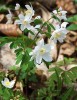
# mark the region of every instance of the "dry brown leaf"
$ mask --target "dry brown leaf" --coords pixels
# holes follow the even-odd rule
[[[47,8],[50,9],[51,9],[52,5],[53,7],[54,5],[56,1],[57,0],[37,0],[37,1]]]
[[[58,7],[62,7],[63,9],[69,11],[67,12],[76,13],[77,12],[75,6],[73,2],[73,0],[56,0],[56,3]]]
[[[60,53],[59,54],[70,56],[75,52],[75,46],[71,44],[67,43],[66,43],[62,45],[61,45],[60,49]]]
[[[17,82],[14,90],[21,91],[23,91],[23,87],[21,82]]]
[[[66,37],[65,41],[68,43],[71,43],[75,45],[76,47],[77,45],[77,32],[71,31],[70,30]]]
[[[44,76],[48,77],[48,69],[44,63],[39,64],[41,65],[36,65],[36,74],[40,76],[42,75],[46,75]]]
[[[57,62],[62,61],[63,61],[64,57],[62,54],[59,54],[58,57]]]
[[[73,31],[69,31],[69,33],[68,33],[65,41],[69,43],[74,42],[77,40],[77,33]]]
[[[51,56],[53,59],[54,60],[58,59],[57,58],[57,53],[58,51],[57,44],[55,44],[52,40],[52,43],[49,39],[48,42],[49,43],[52,45],[53,45],[54,48],[51,50]]]
[[[0,14],[0,22],[4,19],[5,15],[4,14]]]
[[[36,8],[38,11],[37,13],[41,16],[42,16],[43,20],[46,21],[51,18],[51,13],[42,5],[40,3],[36,2],[35,4]]]
[[[77,64],[71,64],[67,66],[61,66],[60,68],[65,71],[67,71],[75,67],[77,67]]]
[[[51,18],[51,14],[47,9],[43,7],[44,8],[40,8],[42,13],[42,17],[44,21],[46,21],[50,19]]]
[[[0,24],[0,31],[4,34],[8,36],[18,36],[22,34],[22,32],[18,27],[17,25],[9,24]]]

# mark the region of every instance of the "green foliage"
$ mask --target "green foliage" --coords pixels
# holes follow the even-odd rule
[[[0,13],[6,12],[8,9],[9,8],[4,5],[1,5],[0,3]]]
[[[47,37],[50,38],[52,30],[54,29],[55,30],[54,26],[50,23],[49,22],[45,22],[44,24],[43,22],[43,26],[47,28],[47,31],[43,33],[46,34]]]
[[[53,15],[53,18],[59,21],[60,22],[61,22],[59,18],[57,16]]]
[[[73,0],[75,4],[77,4],[77,0]]]
[[[59,62],[55,63],[55,66],[49,69],[50,73],[52,73],[48,80],[46,81],[45,86],[36,89],[33,93],[35,93],[36,95],[36,99],[34,100],[44,100],[42,99],[49,100],[55,100],[55,98],[59,99],[60,100],[68,100],[66,99],[71,98],[71,93],[74,92],[73,85],[71,84],[76,81],[77,77],[77,67],[72,68],[68,70],[64,70],[59,67],[64,66],[68,69],[68,65],[72,64],[73,62],[74,64],[74,58],[64,58],[64,60]],[[15,48],[16,58],[16,64],[19,64],[20,67],[16,68],[16,66],[13,66],[11,70],[13,70],[18,77],[18,81],[21,81],[25,87],[26,84],[27,86],[27,82],[31,82],[38,83],[38,79],[35,73],[35,66],[34,61],[30,61],[30,56],[29,54],[32,49],[31,48],[31,43],[36,44],[33,42],[34,41],[30,39],[24,35],[19,36],[21,37],[5,37],[0,39],[1,42],[0,46],[2,46],[6,43],[10,43],[10,49]],[[8,100],[15,97],[16,96],[18,95],[13,93],[15,92],[12,91],[12,90],[5,88],[1,85],[0,86],[1,90],[0,91],[0,98],[2,98],[4,100]],[[53,28],[53,26],[47,23],[45,25],[47,26],[48,30],[49,34],[50,33],[52,28]],[[0,75],[0,80],[4,80],[3,79],[5,75],[2,72]],[[19,100],[26,100],[28,99],[24,99],[23,95],[21,94],[19,95],[21,95]],[[48,67],[51,64],[45,62]],[[65,87],[66,86],[64,91],[63,89],[64,85]],[[33,100],[33,98],[30,99]],[[22,81],[25,80],[24,82]],[[31,94],[33,95],[35,94]]]
[[[69,95],[70,97],[73,91],[73,88],[69,88],[69,90],[68,88],[66,92],[65,90],[65,94],[64,92],[60,98],[62,99],[60,100],[68,100],[69,99]]]
[[[70,22],[77,22],[77,15],[75,15],[73,16],[68,18],[67,21]],[[67,29],[70,30],[77,30],[77,24],[72,24],[68,26]]]
[[[23,33],[23,34],[18,37],[4,37],[0,38],[0,46],[2,46],[7,43],[10,43],[10,47],[11,49],[15,49],[16,59],[16,65],[13,66],[9,69],[12,71],[13,71],[18,81],[22,83],[23,87],[29,88],[29,87],[33,90],[29,96],[28,94],[29,90],[26,90],[27,93],[25,93],[27,97],[27,98],[23,96],[25,95],[20,92],[22,91],[19,91],[11,89],[6,88],[0,84],[0,99],[5,100],[15,99],[22,100],[55,100],[69,100],[67,99],[71,98],[71,93],[74,94],[75,90],[73,84],[74,83],[76,82],[77,78],[77,67],[74,67],[69,69],[68,66],[69,65],[73,63],[75,59],[73,58],[67,58],[65,57],[63,61],[57,62],[52,63],[52,66],[54,63],[54,67],[50,68],[49,67],[51,63],[52,62],[47,62],[43,60],[43,61],[49,69],[50,74],[51,74],[49,78],[43,83],[41,83],[41,75],[39,79],[38,80],[38,76],[35,72],[35,66],[36,66],[33,60],[31,60],[31,56],[29,54],[32,50],[33,49],[35,44],[36,44],[36,39],[39,33],[44,34],[49,38],[51,37],[51,34],[55,28],[52,24],[48,22],[51,18],[49,20],[43,23],[41,19],[35,19],[34,21],[34,25],[38,25],[41,24],[41,29],[36,29],[38,30],[38,34],[34,37],[34,40],[31,39],[27,37],[28,33],[34,35],[34,34],[31,30],[25,29]],[[67,19],[68,22],[73,22],[77,21],[77,15],[74,16]],[[72,24],[66,29],[73,30],[77,30],[77,24]],[[0,72],[0,81],[4,80],[5,74],[6,73]],[[32,83],[33,85],[39,83],[40,87],[38,85],[37,88],[33,88],[27,83]],[[5,6],[1,6],[0,9],[0,13],[2,10],[2,12],[7,10],[7,7]],[[8,76],[9,79],[14,76],[10,73]],[[59,21],[60,21],[54,14],[53,17],[54,18]],[[42,31],[43,27],[47,29],[46,30],[45,32]],[[31,99],[26,99],[29,98]]]
[[[77,30],[77,24],[72,24],[66,28],[69,30]]]
[[[70,22],[76,22],[77,20],[77,15],[75,15],[73,16],[68,18],[67,21]]]
[[[11,99],[16,100],[14,99],[18,100],[16,99],[21,100],[28,100],[26,99],[25,99],[23,95],[22,96],[21,92],[17,91],[12,91],[12,89],[8,89],[4,87],[0,84],[0,100],[10,100]]]
[[[34,22],[35,25],[42,24],[42,20],[40,19],[35,19]]]

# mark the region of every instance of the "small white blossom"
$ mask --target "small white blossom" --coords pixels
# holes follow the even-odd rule
[[[6,87],[7,88],[13,88],[14,84],[15,84],[15,80],[9,81],[9,79],[7,78],[5,78],[4,81],[1,81],[2,85]]]
[[[68,23],[66,22],[64,22],[62,23],[60,28],[55,30],[52,34],[51,38],[50,39],[54,41],[56,43],[57,43],[57,39],[61,44],[65,38],[67,33],[68,33],[68,29],[67,31],[66,26]]]
[[[31,18],[33,17],[31,16],[34,16],[35,11],[33,9],[32,4],[31,6],[27,5],[24,6],[28,9],[27,10],[25,13],[27,14],[25,15]]]
[[[64,19],[65,21],[67,19],[66,16],[67,11],[62,10],[61,6],[58,10],[54,10],[53,12],[60,20]]]
[[[17,3],[15,7],[15,10],[19,10],[20,9],[20,5]]]
[[[41,16],[36,16],[35,19],[41,19]]]
[[[13,21],[12,20],[13,15],[12,14],[10,10],[8,10],[9,14],[6,15],[6,17],[8,21],[7,20],[6,24],[12,24]]]
[[[17,20],[16,19],[15,24],[17,24],[21,25],[20,28],[22,31],[25,31],[23,30],[27,28],[29,30],[31,26],[30,23],[33,21],[27,16],[22,15],[24,14],[19,14],[18,18],[19,16],[19,20]]]
[[[50,54],[52,48],[50,44],[44,44],[44,40],[43,39],[41,40],[37,43],[37,45],[34,49],[30,54],[32,56],[31,59],[32,61],[34,58],[35,63],[40,64],[41,64],[42,60],[42,59],[48,62],[51,62],[52,60],[52,58]]]

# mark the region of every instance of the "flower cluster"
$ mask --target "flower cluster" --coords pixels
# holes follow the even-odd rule
[[[8,88],[13,88],[14,84],[15,84],[15,80],[9,81],[9,79],[7,78],[5,78],[4,81],[1,81],[2,85]]]
[[[35,11],[33,9],[32,4],[30,7],[29,5],[25,5],[26,9],[25,13],[22,11],[20,11],[20,13],[14,23],[14,24],[19,25],[20,29],[24,32],[25,29],[29,30],[33,32],[33,34],[30,34],[29,32],[30,37],[29,38],[33,39],[37,38],[36,36],[38,35],[40,38],[42,35],[39,30],[39,28],[42,32],[42,26],[41,28],[42,24],[33,25],[35,24],[33,24],[35,19],[41,19],[41,17],[39,16],[34,17],[35,13]],[[51,18],[49,18],[53,20],[52,21],[51,23],[54,28],[52,29],[50,38],[49,38],[51,42],[54,41],[52,42],[57,43],[58,40],[61,44],[63,42],[65,38],[67,33],[68,33],[68,29],[67,31],[66,27],[68,23],[66,22],[62,22],[62,23],[60,22],[67,19],[66,16],[67,11],[62,10],[61,6],[58,10],[55,10],[51,13]],[[52,43],[45,43],[44,39],[42,37],[40,40],[38,39],[39,41],[37,42],[35,48],[33,45],[34,49],[29,53],[30,58],[31,57],[30,61],[34,60],[34,62],[37,66],[37,64],[41,64],[43,62],[50,62],[54,59],[52,59],[52,55],[51,52],[53,48],[54,50],[54,46],[52,45],[50,44]],[[12,88],[14,86],[15,82],[15,80],[11,81],[8,80],[10,79],[5,78],[4,82],[3,80],[2,83],[3,85],[8,88]],[[13,23],[12,19],[13,15],[9,9],[9,13],[10,14],[6,15],[8,22],[7,20],[7,24],[12,23]],[[21,10],[21,8],[19,4],[16,4],[15,9],[16,10]],[[54,15],[60,20],[58,20],[53,17],[52,16]],[[43,23],[44,25],[44,22]]]
[[[44,39],[41,39],[38,43],[37,41],[37,45],[34,49],[30,54],[32,56],[31,59],[31,60],[34,59],[36,63],[41,64],[42,60],[42,59],[48,62],[52,61],[52,57],[50,55],[51,48],[52,50],[53,48],[54,47],[49,44],[44,44]]]
[[[68,30],[66,29],[66,25],[69,23],[65,22],[61,23],[61,19],[62,20],[66,20],[67,19],[66,16],[67,11],[62,10],[61,6],[58,10],[56,10],[52,11],[51,17],[52,21],[51,23],[55,28],[51,33],[50,41],[52,42],[53,40],[55,44],[56,43],[57,43],[58,40],[61,44],[63,42],[65,38],[67,33],[68,33]],[[33,9],[32,4],[31,6],[27,5],[25,5],[26,9],[25,14],[21,11],[22,12],[18,15],[18,19],[16,19],[14,23],[19,25],[21,30],[24,31],[25,29],[29,30],[33,32],[33,34],[31,34],[29,33],[30,38],[34,39],[34,38],[38,33],[39,38],[41,36],[43,35],[39,33],[38,32],[38,29],[41,28],[41,25],[39,24],[35,26],[33,26],[33,23],[35,19],[39,19],[41,18],[40,16],[36,16],[34,20],[33,16],[35,15],[35,11]],[[48,62],[51,62],[52,61],[52,57],[50,56],[50,52],[53,46],[52,46],[49,44],[44,44],[44,39],[41,39],[37,44],[33,51],[30,53],[31,59],[32,60],[34,59],[35,62],[39,64],[42,62],[42,59]],[[11,21],[12,17],[12,14],[9,10],[9,14],[7,16],[8,18],[8,22],[6,23],[13,22]],[[17,3],[15,7],[15,10],[19,10],[20,9],[20,5]],[[52,18],[52,15],[55,15],[60,21],[59,21],[54,18]]]

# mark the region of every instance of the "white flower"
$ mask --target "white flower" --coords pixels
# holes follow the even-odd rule
[[[68,23],[69,22],[64,22],[61,24],[61,28],[66,28],[66,26]]]
[[[41,19],[41,16],[36,16],[35,19]]]
[[[52,34],[52,35],[50,39],[54,41],[56,44],[57,40],[61,43],[62,43],[66,36],[66,35],[68,32],[66,28],[66,25],[69,23],[66,22],[64,22],[62,23],[60,28],[55,30]]]
[[[44,40],[43,39],[41,40],[37,43],[37,45],[34,49],[30,54],[32,56],[31,59],[32,61],[34,58],[35,63],[40,64],[41,64],[42,60],[43,59],[48,62],[51,62],[52,60],[52,58],[50,54],[52,48],[50,44],[44,44]]]
[[[20,28],[22,31],[25,31],[23,30],[27,28],[29,30],[31,26],[30,23],[33,21],[27,16],[22,15],[24,14],[19,14],[18,18],[19,16],[19,20],[17,20],[16,19],[15,24],[17,24],[21,25]]]
[[[20,9],[20,5],[17,3],[15,7],[15,10],[19,10]]]
[[[33,15],[34,16],[35,11],[33,9],[32,4],[31,7],[29,5],[25,5],[25,6],[27,9],[26,13],[25,11],[26,15],[26,16],[30,17],[31,19]]]
[[[15,80],[9,81],[9,79],[7,78],[5,78],[4,81],[1,81],[2,85],[6,87],[7,88],[13,88],[14,84],[15,84]]]
[[[12,14],[10,10],[8,10],[9,14],[6,15],[6,17],[8,21],[7,20],[6,24],[12,24],[13,21],[12,20],[13,15]]]
[[[62,10],[61,6],[58,10],[54,10],[53,12],[60,20],[64,19],[65,21],[67,19],[66,16],[67,11]]]

